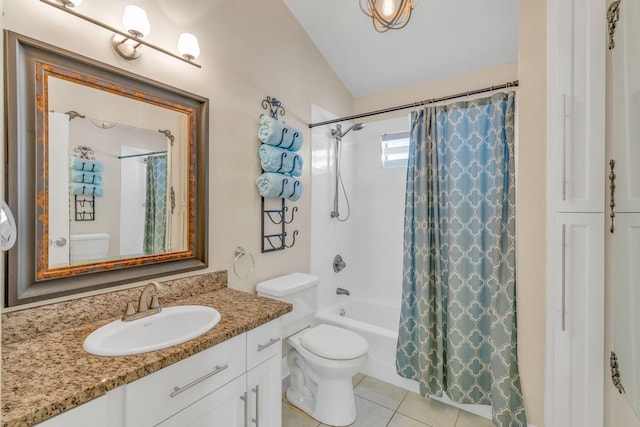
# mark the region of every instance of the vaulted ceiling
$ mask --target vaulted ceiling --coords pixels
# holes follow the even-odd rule
[[[283,0],[289,8],[354,97],[374,94],[516,60],[518,52],[518,0],[418,0],[408,26],[403,29],[379,33],[374,30],[370,19],[360,9],[358,0]]]

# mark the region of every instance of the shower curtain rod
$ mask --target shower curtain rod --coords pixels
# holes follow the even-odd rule
[[[167,153],[167,151],[156,151],[154,152],[142,153],[138,154],[126,155],[122,156],[118,156],[118,159],[123,159],[136,157],[149,156],[153,156]]]
[[[469,96],[501,89],[519,86],[519,80],[505,83],[496,86],[492,86],[470,91],[462,92],[452,95],[435,98],[383,109],[373,111],[344,117],[316,123],[310,123],[308,126],[309,128],[346,121],[392,112],[421,106],[453,99]]]

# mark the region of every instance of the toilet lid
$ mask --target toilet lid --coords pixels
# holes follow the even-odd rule
[[[368,350],[368,343],[363,337],[351,331],[341,328],[329,325],[321,324],[311,329],[301,337],[300,342],[304,348],[318,356],[329,359],[340,360],[353,359],[364,355]]]

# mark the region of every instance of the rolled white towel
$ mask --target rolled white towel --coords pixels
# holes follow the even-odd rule
[[[78,195],[90,195],[98,197],[102,197],[104,193],[104,189],[102,185],[98,185],[78,183],[70,183],[69,186],[71,194]]]
[[[303,160],[301,156],[291,151],[265,144],[261,144],[259,151],[262,169],[266,172],[282,173],[291,175],[292,176],[301,176],[302,172]]]
[[[288,175],[276,173],[265,173],[256,178],[256,185],[262,197],[267,198],[285,198],[294,201],[299,200],[302,194],[303,188],[302,182],[296,178]]]
[[[71,169],[83,171],[94,172],[100,172],[104,169],[104,165],[101,161],[80,158],[76,157],[71,157],[70,161],[70,165]]]
[[[293,151],[297,151],[302,147],[303,141],[303,133],[298,129],[267,116],[262,116],[260,120],[261,125],[258,132],[258,137],[262,143]]]

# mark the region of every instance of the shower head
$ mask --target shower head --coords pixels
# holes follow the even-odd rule
[[[358,131],[364,128],[365,124],[361,123],[358,123],[351,126],[344,131],[342,131],[342,128],[340,124],[336,125],[336,129],[332,129],[331,131],[331,135],[336,138],[340,139],[346,135],[346,134],[352,130],[354,131]]]

